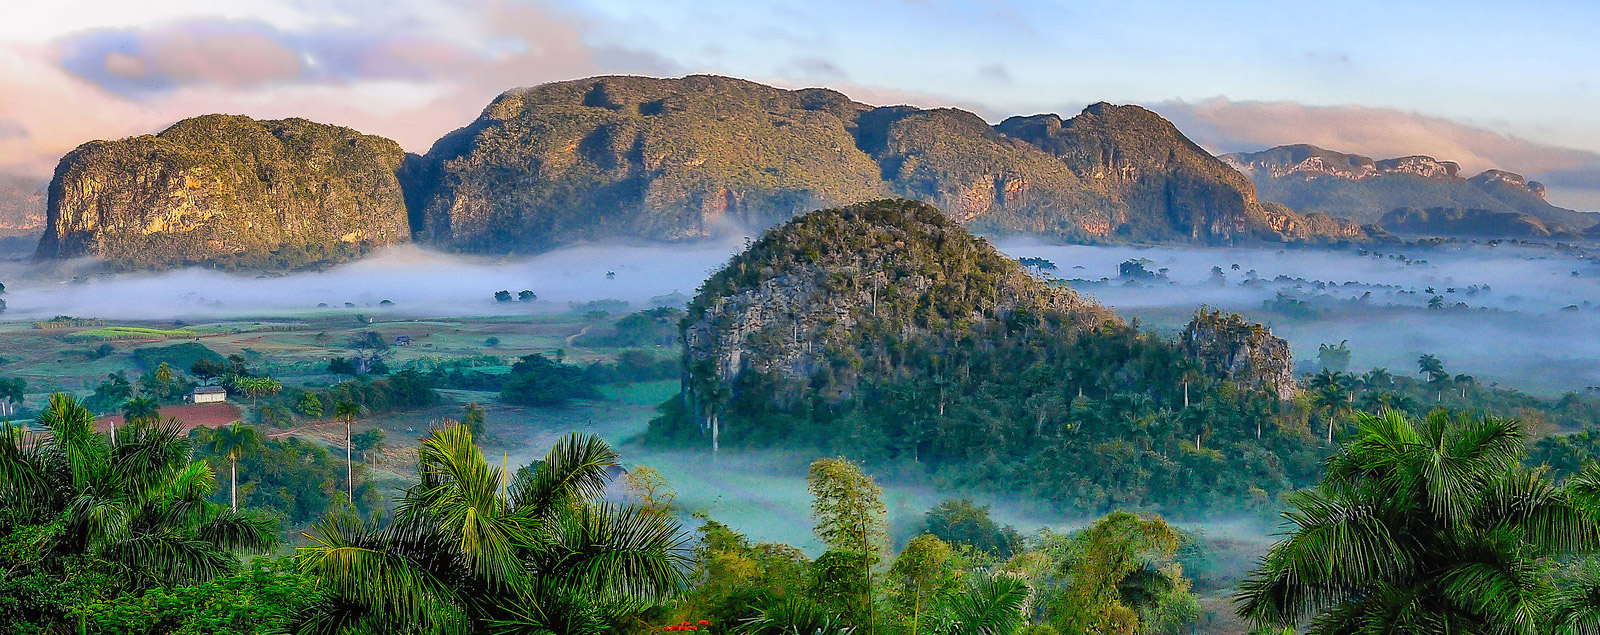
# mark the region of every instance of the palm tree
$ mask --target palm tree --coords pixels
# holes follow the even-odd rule
[[[354,418],[361,413],[361,405],[348,401],[339,401],[335,407],[335,418],[343,420],[345,424],[345,432],[347,467],[347,492],[353,503],[353,470],[351,428]]]
[[[230,498],[232,511],[238,512],[237,495],[237,465],[239,457],[245,453],[258,449],[261,445],[261,438],[255,429],[236,421],[226,427],[218,428],[211,431],[206,442],[207,448],[215,454],[226,456],[231,463],[230,474]]]
[[[1310,377],[1306,385],[1313,391],[1312,399],[1325,414],[1327,422],[1327,442],[1332,444],[1334,427],[1337,419],[1349,406],[1353,394],[1351,390],[1353,377],[1326,368]]]
[[[1329,459],[1327,475],[1316,488],[1294,494],[1285,516],[1291,530],[1240,586],[1237,612],[1262,627],[1284,627],[1309,621],[1310,633],[1510,633],[1591,632],[1558,630],[1554,626],[1600,612],[1600,595],[1590,594],[1600,577],[1563,588],[1549,583],[1547,575],[1556,559],[1595,552],[1600,546],[1600,523],[1596,511],[1600,496],[1600,468],[1594,466],[1558,487],[1541,470],[1521,466],[1526,449],[1522,428],[1515,419],[1453,417],[1440,410],[1419,421],[1399,412],[1358,415],[1359,435]]]
[[[146,397],[136,397],[126,402],[122,408],[125,422],[130,423],[143,420],[151,420],[159,418],[159,404],[153,399]]]
[[[616,464],[617,455],[601,438],[574,433],[558,441],[543,461],[521,469],[503,491],[508,474],[485,460],[464,425],[432,431],[419,448],[418,483],[398,499],[393,522],[369,524],[349,515],[324,520],[313,530],[315,545],[298,556],[300,572],[316,577],[328,596],[301,624],[303,633],[380,632],[489,632],[597,634],[611,631],[611,624],[670,598],[682,588],[688,561],[685,535],[675,519],[636,505],[602,501],[609,467]]]
[[[56,394],[35,422],[45,433],[27,439],[15,426],[0,426],[0,526],[52,525],[57,528],[39,535],[40,556],[28,566],[42,572],[62,574],[70,562],[82,563],[112,580],[114,592],[141,590],[155,585],[200,582],[237,569],[239,551],[265,552],[276,544],[275,520],[261,513],[236,513],[207,501],[215,479],[207,464],[190,460],[190,447],[175,422],[140,421],[124,428],[120,445],[111,446],[106,437],[94,431],[94,414],[68,395]]]

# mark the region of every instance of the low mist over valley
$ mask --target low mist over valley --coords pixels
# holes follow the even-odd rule
[[[1058,268],[1035,273],[1070,287],[1160,331],[1175,332],[1203,305],[1239,312],[1268,325],[1290,341],[1301,371],[1313,370],[1319,344],[1349,341],[1352,368],[1384,367],[1409,374],[1419,354],[1433,354],[1482,380],[1550,396],[1600,385],[1600,342],[1583,335],[1600,330],[1600,263],[1589,249],[1478,241],[1331,250],[1312,249],[1055,246],[1033,240],[999,239],[998,248],[1016,258],[1044,258]],[[0,280],[8,286],[6,320],[39,320],[61,315],[152,321],[246,318],[346,310],[393,319],[463,315],[507,316],[581,313],[590,302],[616,300],[612,312],[683,305],[708,276],[742,247],[742,239],[681,244],[594,244],[566,247],[531,257],[479,257],[444,253],[417,246],[388,247],[361,260],[316,271],[277,273],[227,272],[194,268],[156,273],[110,273],[88,260],[44,264],[0,263]],[[535,292],[533,302],[496,302],[495,291]],[[1119,265],[1141,260],[1150,277],[1122,275]],[[1443,305],[1429,309],[1434,296]]]

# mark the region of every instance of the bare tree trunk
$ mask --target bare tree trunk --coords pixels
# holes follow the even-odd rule
[[[711,414],[711,421],[712,443],[712,449],[714,454],[719,451],[719,416],[715,414]]]
[[[237,513],[237,457],[232,457],[231,465],[230,486],[231,507],[233,512]]]
[[[351,422],[347,416],[345,423],[346,433],[347,474],[347,492],[353,506],[353,467],[352,454],[351,431]]]
[[[1188,408],[1190,405],[1189,384],[1187,380],[1183,381],[1184,395],[1184,408]]]

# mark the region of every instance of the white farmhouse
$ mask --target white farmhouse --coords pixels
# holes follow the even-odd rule
[[[226,400],[227,396],[227,392],[223,387],[217,386],[201,386],[194,389],[192,396],[192,402],[198,404],[205,403],[222,402]]]

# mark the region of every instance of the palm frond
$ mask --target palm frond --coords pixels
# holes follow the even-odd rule
[[[607,503],[581,506],[546,521],[549,534],[555,539],[534,560],[538,573],[571,579],[577,586],[595,594],[616,594],[643,601],[664,601],[686,585],[690,559],[687,546],[689,538],[675,521],[635,505]]]
[[[1023,621],[1022,608],[1030,593],[1028,585],[1018,577],[1002,574],[977,574],[962,591],[949,597],[946,602],[956,632],[978,635],[1008,635],[1016,631]]]
[[[509,497],[512,506],[520,512],[540,517],[559,505],[573,500],[594,498],[603,493],[609,478],[605,469],[616,464],[618,455],[601,437],[574,432],[560,439],[549,451],[545,460],[538,464],[532,472],[531,478],[520,478],[510,487]]]
[[[406,547],[424,543],[416,552],[437,554],[448,549],[448,543],[427,535],[425,530],[414,525],[397,524],[377,531],[370,530],[360,519],[345,516],[326,518],[315,525],[310,538],[317,544],[297,554],[297,568],[303,574],[315,576],[331,591],[336,600],[360,607],[365,619],[385,622],[403,632],[413,630],[441,633],[466,633],[467,624],[458,607],[459,603],[450,585],[425,567],[418,566]]]

